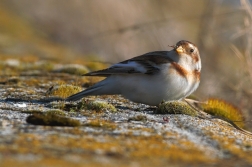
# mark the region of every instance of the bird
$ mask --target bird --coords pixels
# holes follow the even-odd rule
[[[200,82],[201,62],[199,51],[196,45],[186,40],[181,40],[175,44],[177,45],[172,45],[172,50],[168,51],[154,51],[117,63],[105,69],[91,72],[84,74],[84,76],[99,76],[106,77],[105,79],[82,91],[66,98],[65,101],[77,101],[87,96],[106,95],[121,95],[131,101],[157,107],[162,101],[174,101],[181,100],[193,93],[198,87]]]

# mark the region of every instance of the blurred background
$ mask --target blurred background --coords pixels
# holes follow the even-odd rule
[[[184,39],[195,43],[199,48],[202,60],[202,75],[200,87],[195,94],[202,101],[211,97],[220,98],[228,101],[240,108],[248,120],[252,120],[252,47],[252,10],[251,1],[247,0],[192,0],[188,1],[182,0],[161,0],[157,1],[149,0],[126,0],[122,1],[112,0],[36,0],[1,0],[0,5],[0,56],[6,56],[10,55],[23,56],[34,55],[54,59],[55,57],[62,58],[67,62],[73,62],[78,63],[78,60],[84,59],[100,61],[108,64],[120,61],[152,51],[161,50],[170,50],[169,45],[173,45],[180,40]]]

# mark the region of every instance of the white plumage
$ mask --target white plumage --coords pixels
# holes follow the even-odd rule
[[[67,101],[73,101],[78,100],[86,96],[97,95],[109,95],[120,94],[132,101],[152,105],[157,105],[164,100],[164,101],[179,100],[189,95],[197,89],[200,81],[201,64],[199,52],[196,46],[190,42],[182,40],[178,42],[171,51],[162,51],[152,52],[124,61],[113,65],[107,69],[91,72],[84,75],[89,76],[106,76],[107,78],[97,83],[91,87],[83,91],[66,98]]]

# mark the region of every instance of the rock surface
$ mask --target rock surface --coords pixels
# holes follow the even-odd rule
[[[117,110],[115,113],[108,110],[98,111],[83,109],[78,109],[75,111],[64,111],[67,116],[80,121],[82,125],[78,127],[36,126],[27,123],[26,119],[33,111],[38,111],[48,112],[53,105],[23,102],[19,103],[7,102],[2,101],[0,104],[0,166],[13,166],[20,164],[19,166],[68,166],[72,165],[79,166],[167,166],[168,164],[174,166],[211,166],[215,165],[220,166],[247,166],[252,165],[252,136],[243,134],[225,122],[218,120],[206,120],[186,115],[162,115],[154,114],[155,109],[145,105],[132,103],[119,96],[106,96],[102,97],[94,97],[89,100],[97,99],[100,101],[106,101],[115,106]],[[55,103],[54,101],[53,106],[57,106],[61,102]]]

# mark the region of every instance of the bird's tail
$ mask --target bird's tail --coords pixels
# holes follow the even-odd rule
[[[101,95],[110,95],[119,94],[120,92],[121,91],[117,89],[115,85],[116,84],[115,82],[111,82],[111,79],[109,78],[107,78],[103,80],[88,88],[83,91],[80,92],[70,96],[65,99],[65,101],[75,101],[79,100],[84,97],[88,96]]]
[[[92,95],[99,95],[99,91],[101,88],[101,86],[97,87],[91,87],[85,90],[70,96],[65,99],[65,101],[75,101],[79,100],[84,97]]]

